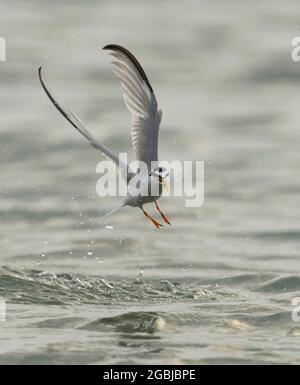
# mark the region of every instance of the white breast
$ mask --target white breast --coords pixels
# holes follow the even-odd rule
[[[162,192],[160,183],[158,177],[154,176],[147,176],[141,179],[133,177],[130,181],[128,187],[128,195],[126,200],[126,204],[133,207],[142,205],[148,203],[153,202],[160,197]]]

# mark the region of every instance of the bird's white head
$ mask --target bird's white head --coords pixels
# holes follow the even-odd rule
[[[166,178],[169,174],[167,170],[165,168],[161,167],[158,167],[156,168],[150,172],[150,176],[155,176],[159,178]]]
[[[168,178],[169,173],[165,168],[161,167],[157,167],[151,172],[150,173],[150,177],[153,176],[157,178],[158,178],[160,184],[167,190],[169,190],[168,184],[166,180],[167,176]]]

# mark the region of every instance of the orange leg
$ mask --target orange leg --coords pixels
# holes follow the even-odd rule
[[[165,222],[170,225],[171,225],[170,221],[169,220],[164,213],[163,213],[158,205],[157,201],[155,201],[156,208],[162,217]]]
[[[164,226],[158,222],[153,218],[142,208],[142,210],[145,216],[151,220],[152,222],[156,227],[157,228],[159,229],[161,226]]]

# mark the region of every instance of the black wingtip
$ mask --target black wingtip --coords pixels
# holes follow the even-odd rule
[[[41,65],[38,69],[38,73],[40,81],[42,82],[42,67]]]
[[[107,44],[109,45],[106,45],[101,49],[106,50],[111,49],[117,45],[113,44]]]
[[[124,51],[129,52],[127,49],[122,46],[118,44],[108,44],[106,45],[101,49],[106,50],[119,50],[124,52],[126,52]]]
[[[116,44],[108,44],[103,47],[103,50],[106,50],[119,51],[129,58],[135,66],[137,70],[140,74],[143,80],[145,81],[149,88],[152,93],[153,91],[152,87],[151,85],[146,74],[141,65],[134,55],[128,50],[120,45]]]

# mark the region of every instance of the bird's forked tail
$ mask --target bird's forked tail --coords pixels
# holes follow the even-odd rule
[[[100,217],[100,220],[102,220],[110,216],[116,212],[120,209],[125,206],[125,202],[121,202],[121,204],[120,204],[115,208],[110,211],[106,214],[104,216]]]

